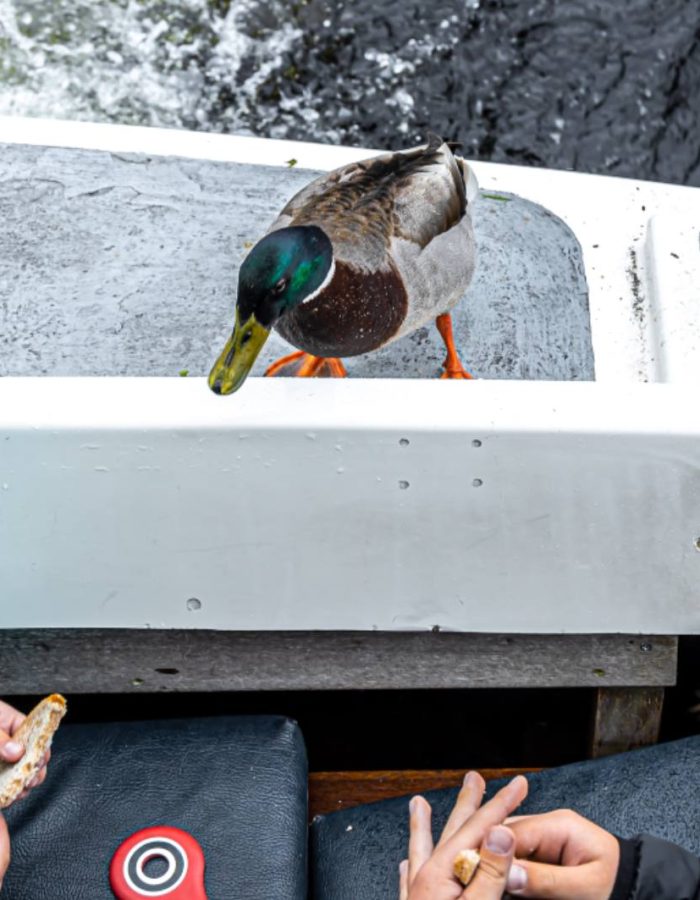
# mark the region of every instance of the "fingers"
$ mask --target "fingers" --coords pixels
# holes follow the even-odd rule
[[[603,896],[609,896],[613,888],[619,864],[619,843],[613,835],[571,810],[557,810],[550,813],[523,818],[514,822],[509,826],[514,833],[518,863],[527,875],[527,885],[521,889],[509,889],[513,895],[546,898],[563,896],[574,897],[578,900],[591,900]]]
[[[15,802],[25,798],[31,789],[35,788],[43,784],[47,776],[47,766],[51,756],[50,750],[43,755],[40,765],[41,766],[35,777],[29,782],[24,790],[17,797]],[[22,746],[19,757],[20,759],[24,752],[24,748]]]
[[[509,818],[507,822],[515,837],[516,845],[515,855],[519,858],[529,858],[536,857],[540,862],[555,863],[561,862],[562,851],[567,839],[567,830],[557,811],[543,814],[519,818]]]
[[[400,882],[399,900],[408,900],[408,860],[404,860],[400,863],[399,870],[399,884]]]
[[[596,865],[592,863],[579,866],[563,866],[520,860],[511,868],[511,876],[507,885],[508,892],[514,896],[534,898],[541,900],[559,900],[564,897],[580,900],[596,900],[603,896],[608,896],[613,885],[602,885]],[[514,880],[514,875],[518,879],[517,884]]]
[[[422,867],[430,858],[433,851],[433,844],[431,824],[431,815],[432,811],[429,803],[421,795],[412,798],[409,805],[410,815],[410,823],[408,869],[408,886],[410,887]]]
[[[507,880],[514,854],[515,842],[513,834],[504,826],[499,825],[489,829],[480,849],[481,861],[471,882],[461,895],[460,900],[501,900],[506,888]]]
[[[482,845],[482,862],[473,881],[460,896],[467,900],[500,900],[504,892],[515,849],[515,839],[512,833],[501,824],[522,802],[527,795],[528,787],[526,779],[519,775],[499,791],[487,804],[479,808],[485,786],[482,778],[476,773],[469,773],[465,780],[438,846],[434,853],[431,823],[431,806],[419,795],[410,801],[410,827],[408,860],[400,865],[400,899],[407,900],[412,891],[418,890],[417,878],[423,888],[430,866],[450,883],[454,884],[452,872],[455,857],[461,849]]]
[[[523,801],[527,795],[528,787],[526,779],[522,776],[516,776],[511,782],[499,790],[497,794],[477,811],[469,820],[456,831],[454,835],[439,848],[439,852],[451,853],[453,859],[458,852],[466,847],[474,847],[482,842],[488,830],[495,825],[500,825]]]
[[[28,783],[26,787],[17,797],[14,802],[18,802],[26,797],[32,789],[37,787],[44,783],[47,776],[47,765],[50,758],[50,751],[47,751],[41,761],[41,767],[32,780]],[[23,756],[25,752],[25,748],[20,744],[10,741],[2,745],[2,734],[0,734],[0,759],[10,763],[15,762]],[[19,746],[19,752],[16,751]]]
[[[26,717],[25,715],[21,713],[13,707],[3,701],[0,701],[0,731],[6,732],[10,735],[14,734]]]
[[[600,851],[601,843],[608,835],[598,826],[572,811],[562,809],[547,813],[510,820],[509,824],[515,836],[516,844],[516,856],[520,858],[535,858],[538,862],[568,865],[578,865],[591,861]]]
[[[26,717],[7,703],[0,701],[0,760],[9,763],[15,763],[23,756],[25,749],[22,744],[16,741],[12,737]]]
[[[476,772],[469,772],[466,776],[454,806],[441,835],[438,846],[442,845],[457,832],[459,828],[467,822],[480,806],[485,788],[485,780]]]
[[[39,771],[37,775],[28,786],[30,789],[39,786],[44,782],[47,776],[47,767],[51,757],[51,752],[49,749],[41,759]]]
[[[47,770],[44,766],[37,774],[26,786],[13,802],[16,803],[26,798],[29,794],[31,790],[43,784],[47,776]]]
[[[30,790],[37,787],[43,783],[46,777],[46,769],[42,769],[29,783],[27,786]]]
[[[15,763],[23,756],[25,749],[22,744],[12,739],[11,734],[5,731],[0,731],[0,760],[9,763]]]

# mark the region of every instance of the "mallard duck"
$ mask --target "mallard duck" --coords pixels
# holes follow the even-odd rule
[[[291,199],[267,233],[252,249],[240,268],[234,331],[209,374],[209,385],[216,394],[230,394],[242,386],[272,328],[300,350],[274,363],[264,374],[275,375],[286,370],[304,378],[315,374],[346,375],[341,359],[374,351],[435,320],[447,350],[442,378],[471,378],[460,362],[454,345],[450,312],[471,282],[476,254],[468,205],[478,193],[477,181],[465,161],[454,155],[450,145],[432,134],[425,145],[410,150],[391,153],[340,168],[313,181]]]

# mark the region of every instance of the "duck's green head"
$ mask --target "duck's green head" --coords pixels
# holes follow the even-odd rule
[[[231,394],[242,385],[277,320],[303,301],[315,296],[332,275],[333,255],[331,242],[323,230],[315,226],[294,226],[273,231],[256,244],[244,261],[240,269],[235,322],[232,335],[213,367],[209,376],[209,386],[216,394]]]

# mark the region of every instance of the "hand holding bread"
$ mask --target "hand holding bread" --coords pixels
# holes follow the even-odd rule
[[[25,718],[25,716],[8,704],[0,700],[0,762],[5,762],[14,763],[23,755],[24,749],[14,738],[15,733]]]
[[[41,701],[27,717],[0,700],[0,809],[5,808],[18,799],[27,791],[44,780],[53,736],[66,710],[66,700],[60,695],[54,694]]]
[[[508,816],[521,804],[527,794],[527,781],[521,776],[516,777],[481,807],[486,782],[476,772],[468,774],[437,845],[433,846],[431,823],[431,807],[423,797],[413,797],[410,806],[410,830],[408,858],[400,866],[400,900],[499,900],[508,889],[514,855],[515,841],[512,831],[503,825]]]

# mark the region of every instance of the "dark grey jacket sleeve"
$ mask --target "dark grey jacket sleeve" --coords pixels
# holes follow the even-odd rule
[[[700,859],[678,846],[658,838],[647,835],[641,835],[628,840],[618,838],[620,845],[620,862],[616,881],[610,900],[700,900]]]

